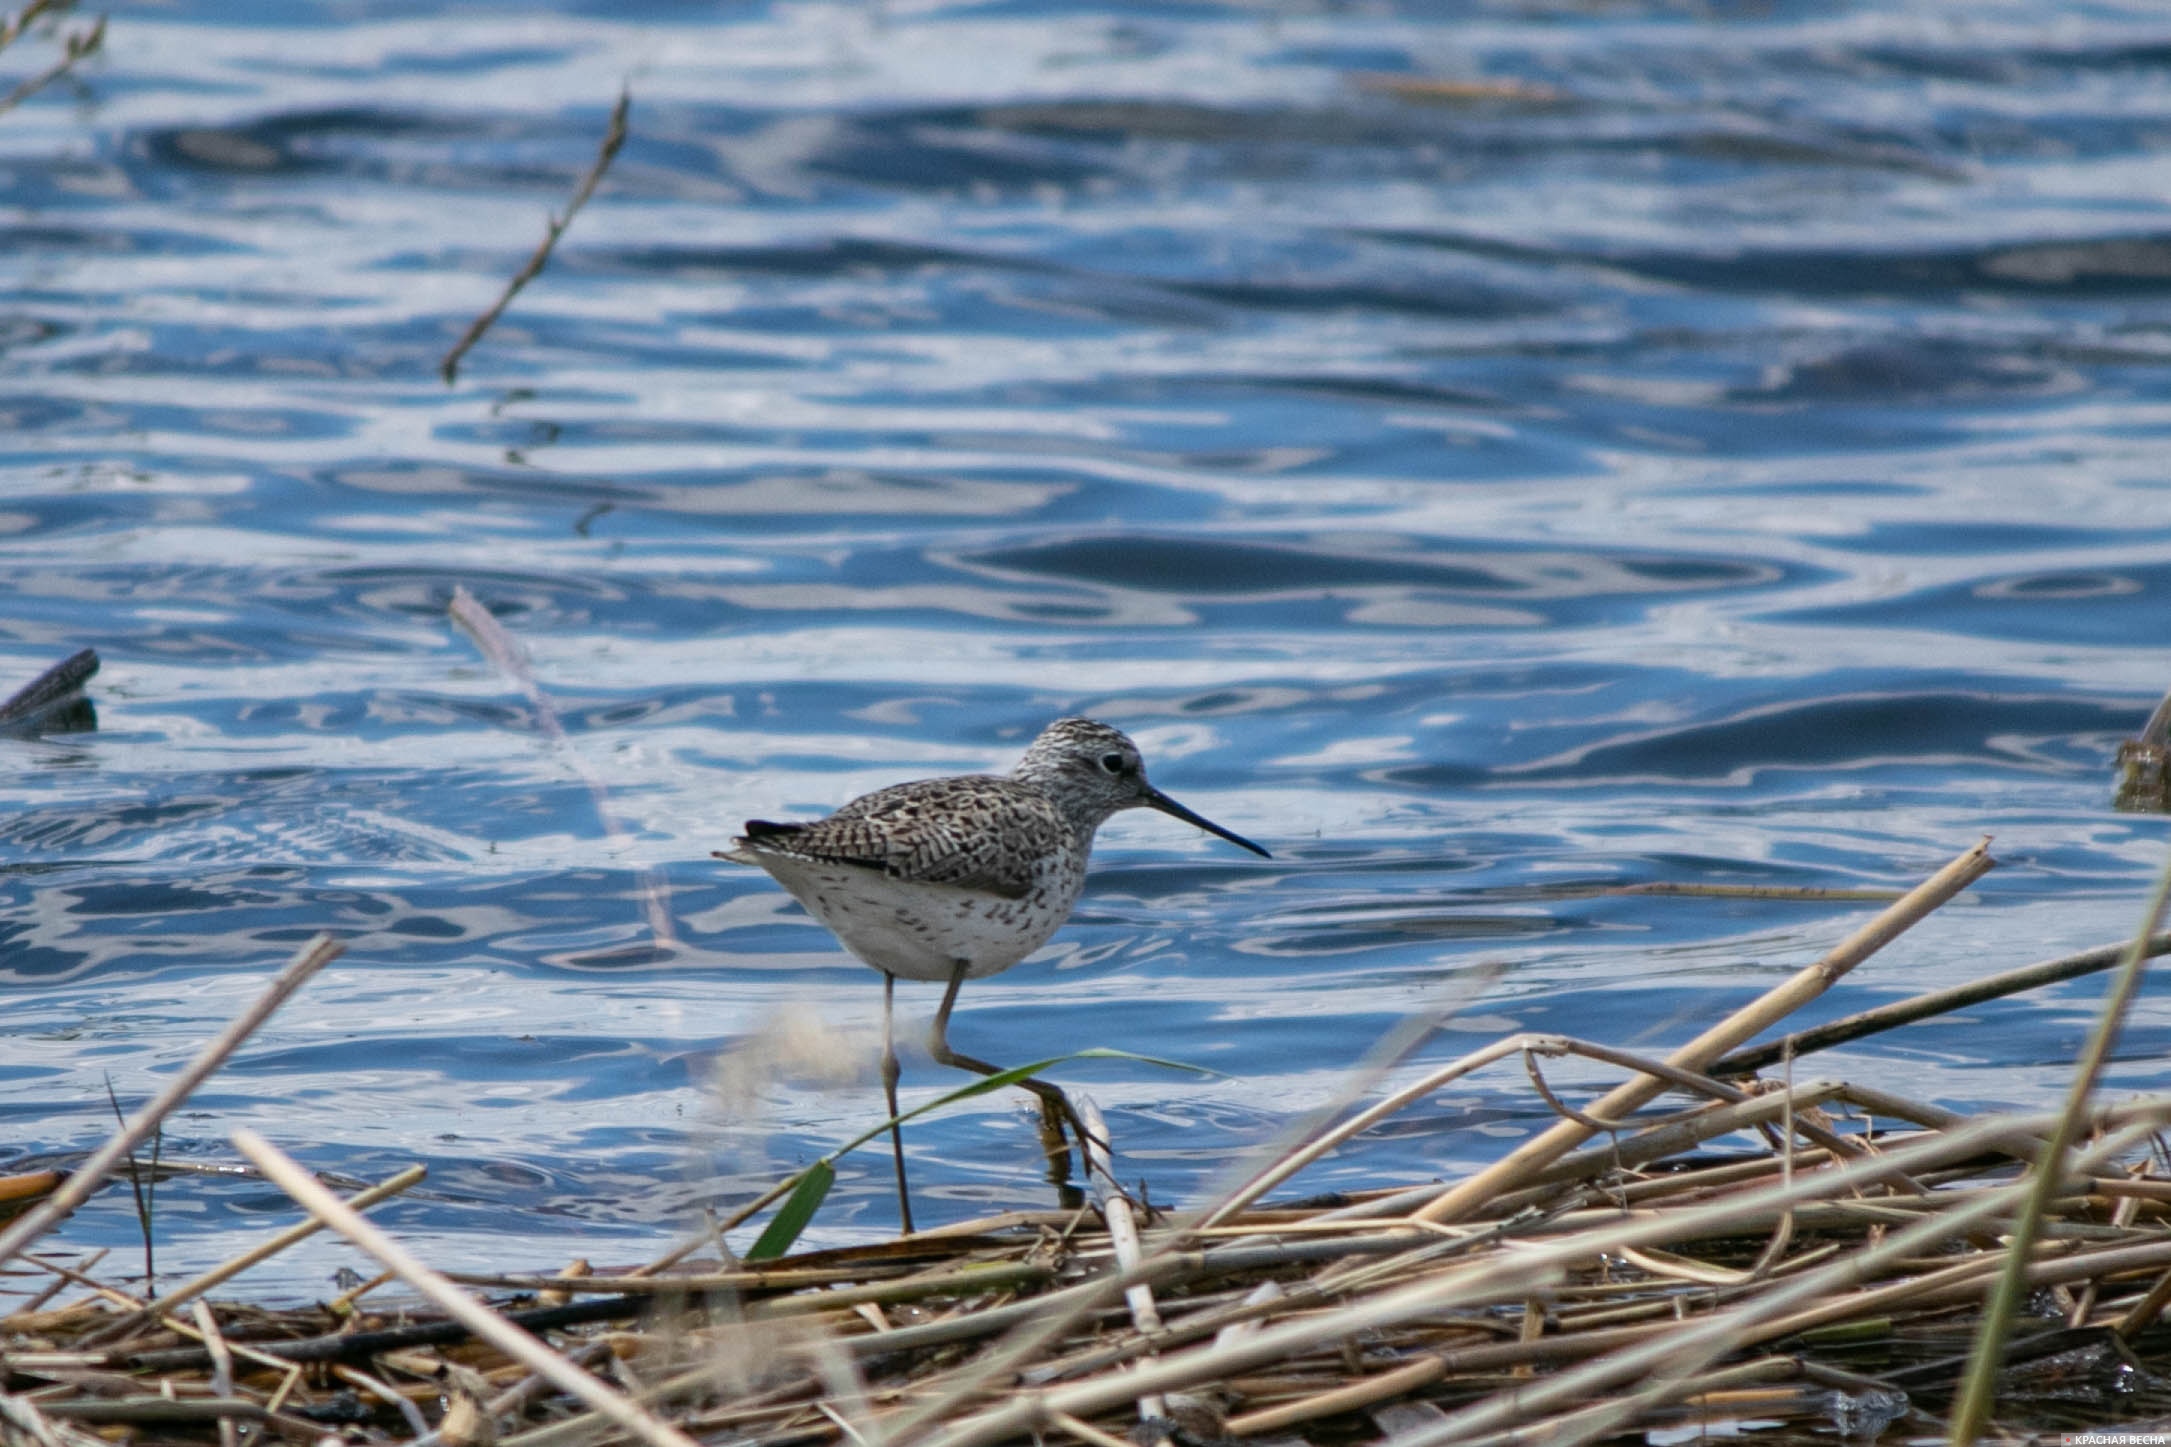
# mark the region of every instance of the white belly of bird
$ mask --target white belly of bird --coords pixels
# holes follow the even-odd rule
[[[957,960],[967,961],[967,978],[985,977],[1011,967],[1040,947],[1068,917],[1083,881],[1083,870],[1015,900],[953,886],[895,880],[865,869],[821,865],[772,855],[761,861],[771,874],[861,961],[904,979],[948,981]]]

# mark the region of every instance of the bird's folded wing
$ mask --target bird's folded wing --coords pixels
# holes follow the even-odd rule
[[[995,776],[972,776],[896,786],[857,798],[827,818],[745,843],[803,857],[876,869],[894,878],[985,892],[1009,899],[1025,898],[1035,884],[1035,863],[1060,850],[1066,830],[1054,807],[1040,794]],[[929,783],[951,787],[931,790]]]

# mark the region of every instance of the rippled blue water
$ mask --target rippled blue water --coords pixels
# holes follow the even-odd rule
[[[805,817],[897,779],[1005,766],[1049,717],[1087,711],[1131,729],[1169,792],[1276,851],[1263,863],[1152,814],[1111,824],[1077,918],[1040,959],[967,990],[953,1039],[1006,1061],[1104,1043],[1215,1066],[1212,1080],[1105,1062],[1062,1070],[1107,1108],[1126,1174],[1179,1202],[1336,1085],[1393,1022],[1449,1002],[1465,1012],[1424,1061],[1522,1026],[1652,1046],[1678,1041],[1845,935],[1866,907],[1605,894],[1640,880],[1905,886],[1987,832],[2004,867],[1874,962],[1809,1018],[2113,938],[2132,928],[2166,825],[2109,811],[2109,758],[2171,677],[2171,22],[2153,2],[1240,5],[176,3],[115,16],[105,59],[0,122],[0,691],[80,645],[101,652],[97,732],[0,741],[0,1168],[69,1159],[109,1129],[106,1089],[144,1099],[316,929],[352,945],[167,1131],[166,1156],[219,1164],[244,1123],[350,1177],[427,1161],[431,1183],[383,1215],[434,1261],[505,1266],[508,1223],[537,1263],[634,1260],[875,1118],[878,985],[762,877],[708,859],[744,817]],[[1816,1066],[1965,1108],[2055,1099],[2099,989],[2082,982],[1863,1045]],[[1539,1122],[1512,1072],[1435,1100],[1305,1177],[1308,1187],[1425,1179],[1488,1157]],[[1024,1097],[980,1100],[911,1133],[928,1217],[1043,1202]],[[589,162],[621,82],[633,89],[632,138],[550,266],[445,387],[437,358],[515,269]],[[202,1178],[160,1192],[161,1271],[217,1260],[281,1209],[267,1186]],[[529,649],[568,743],[445,616],[463,584]],[[816,1235],[859,1238],[895,1225],[883,1157],[855,1158]],[[814,1016],[836,1031],[843,1081],[749,1047]],[[2171,1001],[2150,993],[2113,1084],[2160,1083]],[[257,1289],[311,1293],[350,1255],[330,1244],[282,1257]],[[131,1247],[134,1208],[109,1191],[59,1239]],[[645,957],[641,871],[663,878],[682,948]],[[600,779],[626,834],[608,836],[581,772]],[[955,1082],[918,1056],[909,1096]],[[0,70],[25,75],[51,53],[26,42]]]

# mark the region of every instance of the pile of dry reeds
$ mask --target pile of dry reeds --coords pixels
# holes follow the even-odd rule
[[[1074,1212],[1018,1212],[850,1250],[694,1261],[722,1232],[633,1271],[478,1277],[435,1273],[357,1214],[420,1177],[417,1171],[343,1203],[260,1138],[238,1132],[236,1146],[308,1213],[301,1223],[240,1260],[144,1303],[27,1247],[98,1184],[336,946],[317,942],[165,1094],[0,1234],[5,1286],[48,1277],[37,1299],[0,1318],[0,1438],[49,1446],[109,1441],[365,1440],[565,1447],[602,1441],[905,1444],[951,1447],[1056,1439],[1088,1444],[1391,1440],[1398,1447],[1588,1441],[1674,1423],[1756,1422],[1869,1440],[1891,1423],[1974,1441],[1994,1404],[2004,1419],[2104,1426],[2149,1378],[2140,1353],[2171,1293],[2171,1172],[2148,1148],[2171,1117],[2171,1094],[2107,1105],[2092,1089],[2146,958],[2171,950],[2155,929],[2162,891],[2138,939],[1877,1011],[1779,1046],[1780,1080],[1755,1080],[1747,1044],[1991,867],[1982,847],[1971,849],[1803,972],[1661,1061],[1551,1035],[1507,1038],[1358,1109],[1399,1056],[1391,1050],[1329,1111],[1203,1209],[1148,1221],[1110,1185],[1106,1152],[1089,1150],[1096,1204]],[[1797,1077],[1796,1058],[1821,1044],[2115,962],[2123,964],[2065,1112],[1967,1119],[1881,1089]],[[1517,1061],[1559,1122],[1491,1167],[1452,1183],[1271,1206],[1268,1195],[1341,1142],[1481,1067]],[[303,1311],[208,1304],[208,1291],[320,1227],[343,1233],[425,1303],[391,1311],[361,1292]],[[1539,1062],[1573,1056],[1620,1071],[1624,1083],[1591,1105],[1562,1101]],[[1668,1092],[1687,1098],[1673,1115],[1643,1109]],[[762,1203],[799,1198],[787,1181]]]

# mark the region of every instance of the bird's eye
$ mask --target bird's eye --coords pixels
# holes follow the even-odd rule
[[[1126,762],[1124,756],[1117,752],[1111,752],[1102,756],[1100,763],[1104,770],[1113,775],[1120,775],[1126,772]]]

